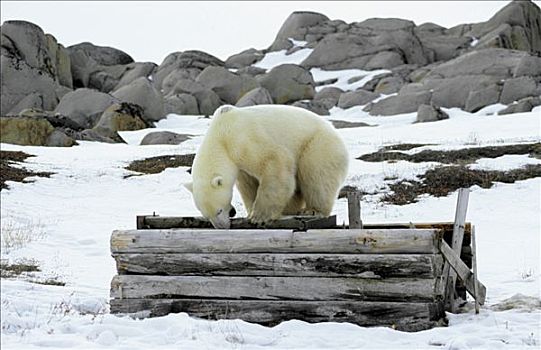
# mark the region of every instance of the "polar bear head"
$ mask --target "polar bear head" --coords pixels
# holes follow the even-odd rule
[[[234,183],[229,181],[220,174],[215,174],[209,179],[202,179],[194,178],[194,182],[185,184],[185,187],[192,192],[195,205],[202,215],[211,221],[214,227],[218,229],[228,229],[230,226],[230,218],[236,215],[235,208],[231,205],[232,197],[232,190]]]

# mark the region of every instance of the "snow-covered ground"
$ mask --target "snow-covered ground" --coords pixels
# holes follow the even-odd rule
[[[33,170],[55,172],[50,178],[36,178],[32,184],[9,183],[10,189],[1,191],[2,226],[35,228],[36,240],[11,249],[2,249],[2,258],[12,262],[24,258],[37,260],[42,269],[35,278],[54,277],[66,282],[66,286],[49,286],[16,279],[2,279],[1,292],[2,332],[1,349],[63,348],[166,349],[259,349],[446,348],[451,349],[540,347],[540,203],[541,177],[510,184],[497,184],[491,189],[472,188],[467,219],[476,225],[479,277],[488,289],[487,302],[479,314],[449,314],[450,326],[414,333],[406,333],[384,328],[363,328],[355,325],[331,323],[311,324],[295,320],[270,328],[235,320],[207,321],[191,318],[185,314],[173,314],[156,319],[136,320],[108,314],[109,283],[115,272],[115,265],[109,251],[109,240],[112,230],[134,228],[136,215],[155,212],[161,215],[198,215],[189,194],[181,185],[191,179],[185,168],[168,169],[159,174],[123,178],[132,172],[123,169],[132,160],[161,155],[192,153],[196,150],[210,120],[191,116],[170,116],[157,124],[157,129],[195,135],[192,139],[178,146],[138,146],[139,142],[151,129],[121,133],[129,144],[108,144],[85,142],[73,148],[27,147],[3,144],[1,149],[23,151],[37,156],[28,159],[25,166]],[[382,192],[385,177],[412,178],[439,164],[399,162],[368,163],[353,158],[375,151],[381,146],[400,143],[431,144],[422,148],[450,149],[540,141],[540,107],[529,113],[499,116],[493,114],[502,106],[494,106],[474,114],[449,109],[450,119],[438,122],[413,124],[414,114],[385,117],[371,117],[357,107],[346,110],[333,109],[329,119],[367,122],[375,126],[339,130],[351,153],[351,165],[347,183],[372,192]],[[456,194],[440,198],[424,197],[417,203],[402,206],[384,205],[369,195],[363,202],[363,219],[367,222],[449,221],[453,219]],[[487,169],[512,169],[540,161],[526,156],[515,155],[477,161],[472,167]],[[347,206],[345,200],[338,200],[334,209],[340,221],[347,221]],[[515,295],[511,310],[495,311],[498,304]],[[234,206],[242,209],[239,194],[234,195]]]

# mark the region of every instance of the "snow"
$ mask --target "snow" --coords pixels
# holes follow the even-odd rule
[[[382,69],[369,71],[366,71],[358,69],[332,70],[329,71],[318,68],[313,68],[310,70],[315,82],[322,82],[337,78],[336,82],[324,85],[317,86],[315,91],[319,91],[327,87],[334,87],[342,89],[344,91],[353,91],[363,86],[372,79],[381,74],[390,73],[390,71]],[[358,81],[349,82],[353,78]]]
[[[66,286],[53,286],[31,283],[23,279],[2,279],[1,290],[2,334],[1,349],[69,348],[80,349],[98,348],[127,349],[145,348],[162,349],[240,348],[247,349],[356,349],[360,348],[403,349],[534,348],[540,345],[540,207],[541,177],[508,184],[498,183],[490,189],[472,187],[467,219],[476,225],[479,279],[487,286],[487,302],[478,316],[471,312],[456,315],[448,314],[450,326],[414,333],[405,333],[385,328],[365,328],[350,324],[327,323],[313,324],[292,320],[270,328],[235,320],[208,321],[192,318],[185,314],[173,314],[160,318],[137,320],[108,314],[109,283],[115,272],[115,264],[110,255],[109,241],[112,230],[135,228],[135,215],[155,213],[162,215],[198,215],[190,195],[181,185],[191,180],[186,167],[165,170],[160,174],[124,177],[133,173],[123,169],[133,160],[154,156],[193,153],[197,148],[210,120],[201,117],[170,115],[157,124],[157,128],[121,133],[129,144],[112,144],[81,142],[79,146],[67,148],[1,145],[2,150],[24,151],[37,157],[28,158],[26,166],[32,170],[55,172],[50,178],[35,178],[33,183],[9,183],[10,189],[0,192],[3,235],[6,223],[34,229],[36,234],[20,248],[2,249],[2,258],[12,263],[22,258],[38,260],[43,271],[29,274],[31,278],[55,277],[65,282]],[[372,117],[357,106],[346,110],[333,109],[328,119],[366,122],[374,126],[338,130],[350,150],[351,164],[347,182],[376,194],[363,197],[362,209],[363,219],[366,223],[450,221],[454,216],[456,193],[440,198],[424,196],[416,203],[403,206],[385,205],[376,200],[385,188],[384,178],[412,179],[439,164],[432,162],[414,164],[407,161],[371,163],[353,159],[363,154],[375,151],[382,146],[399,143],[425,143],[424,149],[451,149],[540,141],[540,107],[529,113],[499,116],[495,114],[502,106],[494,105],[475,113],[446,108],[450,119],[431,123],[414,123],[415,113],[384,117]],[[539,164],[539,160],[522,155],[508,155],[493,159],[479,159],[471,168],[509,170],[528,164]],[[166,130],[193,135],[192,139],[177,146],[165,145],[137,146],[145,134],[158,130]],[[341,199],[336,202],[335,210],[340,222],[347,221],[347,202]],[[232,204],[244,215],[239,194],[235,192]],[[496,311],[510,297],[511,310]],[[536,302],[520,303],[518,294],[533,298]]]

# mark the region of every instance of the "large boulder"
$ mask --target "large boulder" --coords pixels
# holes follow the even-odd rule
[[[54,128],[46,119],[38,117],[28,117],[11,116],[7,117],[0,117],[0,137],[3,143],[8,143],[22,145],[43,146],[47,144],[48,137],[53,133]]]
[[[500,101],[501,88],[500,84],[494,84],[487,87],[476,90],[470,91],[466,100],[465,106],[465,110],[469,112],[475,112],[486,106],[498,103],[499,99]]]
[[[530,97],[522,99],[515,103],[510,104],[508,107],[498,112],[498,115],[503,115],[517,113],[529,112],[535,107],[541,105],[541,97],[538,96],[534,97]]]
[[[520,77],[506,80],[503,85],[503,88],[500,99],[501,103],[508,104],[526,97],[533,96],[537,96],[541,95],[541,76],[537,80],[531,77],[524,76]]]
[[[322,14],[306,11],[297,11],[290,14],[279,30],[273,43],[268,50],[272,51],[276,51],[285,49],[289,49],[292,45],[289,39],[304,40],[310,28],[329,21],[329,18]]]
[[[148,134],[141,140],[140,145],[177,145],[181,143],[190,139],[191,135],[178,134],[173,132],[165,131],[161,131],[157,132],[152,132]]]
[[[197,99],[193,96],[189,94],[184,94],[180,93],[182,94],[177,94],[166,97],[164,101],[164,111],[166,115],[173,113],[173,114],[184,115],[198,115],[199,111]]]
[[[244,94],[253,89],[258,87],[259,85],[256,79],[250,76],[244,75],[238,75],[229,71],[226,68],[214,66],[206,67],[197,78],[196,81],[206,87],[212,90],[224,101],[229,104],[235,104]]]
[[[135,62],[129,55],[122,51],[115,48],[100,46],[95,45],[89,42],[84,42],[74,45],[70,46],[67,48],[70,53],[78,51],[83,51],[86,55],[97,63],[101,65],[109,66],[114,65],[123,65]]]
[[[470,76],[461,76],[445,79],[437,79],[427,82],[427,86],[432,86],[433,93],[432,96],[432,103],[439,106],[450,108],[455,107],[464,108],[470,92],[484,89],[498,82],[500,79],[497,77],[485,75],[474,75]]]
[[[258,87],[248,92],[244,95],[237,101],[236,106],[241,107],[266,104],[273,104],[272,96],[270,94],[268,90],[262,87]]]
[[[400,76],[389,76],[381,78],[378,82],[373,91],[379,94],[384,94],[386,95],[398,92],[401,88],[406,83],[405,79]]]
[[[342,89],[335,87],[326,87],[318,91],[314,96],[313,101],[316,102],[316,101],[320,103],[328,110],[337,105],[341,95],[344,91]]]
[[[376,115],[387,116],[406,113],[416,112],[421,105],[430,103],[431,97],[431,91],[421,91],[407,94],[400,94],[388,97],[375,103],[370,104],[363,109],[369,112],[370,115]]]
[[[122,87],[112,93],[112,95],[121,101],[126,102],[134,103],[142,107],[144,114],[143,118],[148,121],[157,121],[165,117],[164,108],[163,96],[152,84],[146,77],[140,77],[129,84]]]
[[[225,62],[225,67],[230,68],[237,69],[249,66],[253,64],[262,59],[264,56],[263,51],[252,48],[251,49],[245,50],[237,54],[230,56]]]
[[[149,77],[154,71],[157,67],[156,63],[148,62],[134,62],[136,63],[131,63],[125,66],[125,71],[122,75],[117,84],[114,88],[116,90],[121,87],[129,84],[135,80],[141,77]]]
[[[174,89],[176,87],[183,89],[182,85],[184,85],[195,82],[195,80],[202,70],[195,68],[179,68],[171,71],[163,80],[161,86],[161,90],[165,97],[166,96],[176,93],[181,93],[186,91],[181,91],[175,92]],[[195,91],[193,89],[189,89],[188,89],[190,93]],[[180,81],[186,81],[190,83],[180,83]]]
[[[360,89],[356,91],[345,92],[340,95],[337,105],[339,108],[346,109],[354,106],[365,105],[378,97],[380,94]]]
[[[193,94],[197,101],[199,108],[199,114],[207,116],[213,115],[214,111],[220,106],[224,104],[218,95],[214,91],[210,90],[203,90],[196,92]]]
[[[94,90],[85,88],[81,88],[65,95],[60,101],[54,112],[66,116],[83,128],[91,128],[95,125],[99,118],[106,109],[113,104],[118,101],[111,95]]]
[[[143,111],[141,107],[131,103],[123,102],[121,103],[113,104],[104,111],[95,127],[96,128],[106,128],[115,131],[130,131],[144,129],[149,127],[149,124],[142,119]]]
[[[271,95],[274,102],[278,104],[283,104],[305,99],[312,99],[315,93],[313,77],[309,71],[300,66],[292,64],[284,64],[273,68],[271,71],[266,74],[258,76],[257,79],[260,85],[268,90]]]
[[[46,34],[37,26],[31,23],[23,21],[7,21],[2,25],[1,42],[1,104],[0,115],[15,114],[26,108],[37,108],[48,110],[54,109],[60,98],[71,86],[71,76],[67,68],[71,64],[64,48],[51,36]]]
[[[152,77],[153,82],[158,89],[162,89],[163,80],[172,72],[177,69],[188,69],[190,68],[198,70],[199,72],[209,66],[224,66],[224,62],[213,56],[202,51],[192,50],[193,51],[176,52],[169,54],[157,68]]]
[[[438,107],[431,105],[424,104],[418,107],[416,122],[430,122],[442,120],[449,118],[448,114],[443,111]]]

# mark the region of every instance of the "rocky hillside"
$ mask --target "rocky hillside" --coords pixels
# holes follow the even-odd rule
[[[170,113],[196,115],[210,115],[222,104],[245,106],[270,103],[294,104],[325,115],[334,106],[345,108],[361,105],[372,115],[383,116],[420,111],[419,121],[429,121],[443,117],[439,107],[456,107],[472,112],[497,102],[509,106],[499,113],[511,113],[529,111],[541,102],[541,9],[531,1],[513,1],[486,22],[445,28],[433,23],[417,25],[411,21],[399,19],[369,19],[362,22],[346,23],[340,20],[331,20],[322,14],[307,12],[292,13],[279,30],[273,43],[265,50],[249,49],[228,58],[225,62],[207,53],[199,51],[173,52],[159,65],[148,62],[135,62],[128,54],[116,49],[85,43],[65,47],[35,24],[22,21],[5,21],[1,27],[1,142],[32,145],[69,146],[76,144],[76,140],[95,140],[105,142],[123,142],[116,132],[146,128]],[[316,88],[334,81],[314,81],[313,68],[334,71],[352,69],[365,71],[384,70],[355,91],[344,91],[336,87]],[[291,56],[301,50],[309,53],[300,64],[283,64],[267,70],[256,66],[267,55],[282,51]],[[352,80],[364,78],[362,74]]]

